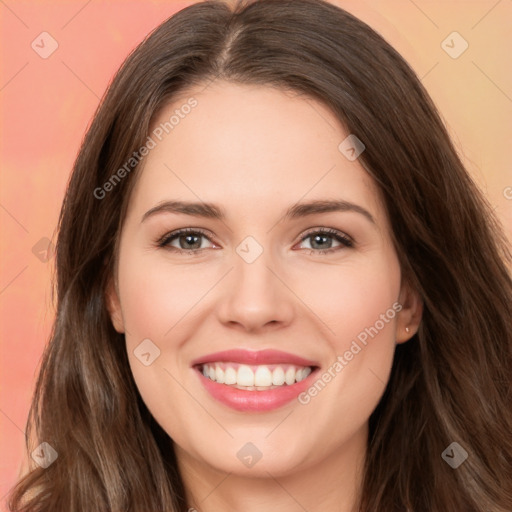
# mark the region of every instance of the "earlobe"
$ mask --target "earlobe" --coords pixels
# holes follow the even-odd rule
[[[110,278],[105,294],[105,300],[108,311],[113,325],[115,329],[118,333],[125,333],[124,325],[124,321],[123,317],[119,298],[118,293],[114,284],[114,280]]]
[[[403,306],[397,316],[396,331],[396,343],[403,343],[407,341],[415,335],[419,327],[422,318],[423,310],[423,301],[418,291],[406,284],[404,284],[401,289],[399,300],[399,303]]]

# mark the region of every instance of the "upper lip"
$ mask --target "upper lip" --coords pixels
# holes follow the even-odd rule
[[[277,350],[269,349],[258,351],[251,351],[244,349],[232,349],[209,354],[196,359],[191,364],[192,366],[214,362],[231,362],[250,365],[271,364],[290,364],[307,367],[312,366],[314,367],[319,366],[317,362],[303,358],[297,355]]]

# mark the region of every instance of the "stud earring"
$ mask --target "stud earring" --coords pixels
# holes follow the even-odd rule
[[[405,327],[405,330],[408,334],[410,332],[410,328],[409,327]]]

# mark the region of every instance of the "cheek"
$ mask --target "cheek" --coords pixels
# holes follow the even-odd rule
[[[211,273],[205,272],[198,265],[186,271],[178,265],[174,265],[163,258],[156,258],[143,254],[128,256],[124,262],[120,262],[119,273],[120,292],[122,300],[123,311],[126,327],[132,340],[139,338],[148,338],[158,340],[166,339],[168,344],[172,339],[172,332],[176,325],[181,328],[187,324],[194,313],[193,309],[198,303],[215,281]]]
[[[302,289],[303,298],[307,296],[306,304],[321,318],[322,339],[329,342],[329,358],[325,363],[326,368],[316,388],[303,397],[303,403],[315,403],[314,407],[329,408],[336,417],[346,421],[350,416],[355,423],[368,417],[375,407],[386,386],[394,355],[396,319],[401,306],[398,302],[400,287],[400,270],[398,262],[391,252],[389,257],[376,259],[341,266],[335,270],[331,267],[316,273],[314,281],[310,280],[306,296],[306,288]]]
[[[338,355],[350,347],[350,342],[360,334],[364,340],[364,330],[377,324],[377,328],[382,337],[393,337],[396,314],[396,309],[400,288],[400,268],[397,260],[390,253],[389,257],[367,258],[343,262],[335,266],[327,265],[315,269],[314,276],[304,268],[287,275],[287,280],[294,283],[294,292],[304,301],[311,313],[310,317],[316,317],[323,336],[331,341],[331,345]],[[384,314],[384,320],[380,319]]]
[[[184,383],[191,376],[187,362],[190,358],[186,356],[187,341],[193,338],[198,328],[198,316],[204,313],[208,291],[219,281],[226,269],[198,264],[182,265],[165,257],[161,252],[156,258],[154,251],[125,251],[119,261],[119,289],[125,328],[126,347],[132,374],[141,397],[152,414],[168,432],[177,433],[187,429],[187,416],[176,415],[174,411],[194,407],[195,402],[191,398]],[[137,356],[148,351],[159,355],[146,367]],[[139,348],[145,343],[150,347],[143,351]]]
[[[126,347],[132,374],[139,392],[145,404],[153,416],[169,434],[178,434],[187,430],[187,416],[175,414],[175,410],[185,410],[190,407],[191,399],[182,383],[186,370],[182,359],[181,346],[193,335],[195,327],[194,315],[201,299],[213,284],[212,276],[204,276],[200,270],[183,271],[178,265],[174,266],[163,258],[153,258],[148,254],[129,254],[119,263],[119,288],[125,326]],[[151,363],[147,366],[138,358],[145,352],[150,352]],[[147,348],[143,352],[140,348],[145,343]],[[153,354],[159,354],[153,360]]]
[[[364,274],[355,272],[344,277],[342,291],[339,295],[338,308],[331,307],[329,311],[332,316],[332,321],[335,333],[340,333],[339,342],[336,347],[340,350],[349,348],[344,341],[357,339],[364,344],[365,338],[365,333],[370,337],[369,330],[373,336],[381,339],[388,338],[394,334],[394,328],[396,312],[392,305],[396,303],[399,292],[399,277],[395,278],[391,269],[386,272],[380,272],[368,268]]]

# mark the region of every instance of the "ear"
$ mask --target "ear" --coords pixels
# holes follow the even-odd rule
[[[125,333],[124,323],[118,291],[113,278],[111,278],[107,286],[105,293],[105,298],[107,309],[109,313],[112,323],[115,329],[119,333]]]
[[[407,341],[415,335],[418,329],[422,318],[423,310],[423,301],[419,293],[408,284],[404,282],[402,284],[398,301],[401,304],[402,308],[397,315],[396,332],[396,343],[403,343]]]

